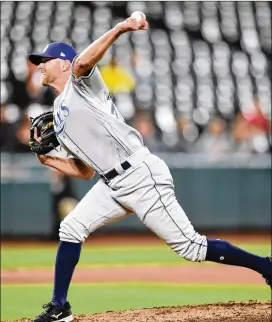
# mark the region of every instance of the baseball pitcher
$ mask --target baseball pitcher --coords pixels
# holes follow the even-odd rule
[[[165,162],[150,152],[144,145],[141,135],[134,129],[127,125],[112,100],[109,92],[96,66],[110,46],[124,33],[148,29],[148,23],[143,14],[138,17],[134,15],[114,27],[86,48],[80,55],[69,44],[56,42],[48,44],[42,53],[29,54],[29,60],[36,65],[41,74],[42,85],[53,87],[59,94],[54,103],[53,116],[53,128],[51,119],[33,120],[30,138],[30,147],[42,164],[56,169],[68,175],[89,180],[98,172],[100,179],[75,208],[61,223],[59,233],[60,241],[56,257],[54,287],[51,301],[43,307],[45,311],[31,321],[38,322],[61,321],[69,322],[73,320],[71,307],[67,299],[68,290],[75,267],[79,261],[82,243],[90,234],[103,225],[119,220],[134,212],[148,228],[165,241],[170,248],[186,260],[195,262],[210,261],[231,265],[247,267],[263,275],[269,285],[272,285],[272,257],[261,257],[247,252],[232,245],[227,241],[216,239],[210,239],[197,233],[177,200],[175,194],[173,179]],[[48,151],[59,144],[68,151],[67,159],[48,155]]]

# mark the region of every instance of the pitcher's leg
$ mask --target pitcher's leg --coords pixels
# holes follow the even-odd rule
[[[52,301],[56,303],[61,306],[65,305],[67,301],[67,295],[69,286],[76,266],[79,260],[80,256],[82,243],[75,243],[60,241],[57,252],[55,264],[54,281],[54,288],[52,297]]]
[[[263,275],[270,287],[272,283],[272,258],[268,257],[262,257],[248,252],[224,240],[216,239],[207,239],[196,232],[177,202],[175,202],[169,206],[163,206],[158,214],[158,217],[154,214],[152,212],[145,217],[145,224],[166,242],[173,250],[186,259],[192,261],[210,261],[223,264],[245,267],[253,270]],[[160,201],[163,205],[163,200]],[[173,222],[176,227],[173,226]]]
[[[69,286],[76,266],[79,260],[80,256],[82,242],[87,238],[89,234],[97,229],[97,228],[122,218],[127,214],[126,210],[112,199],[109,193],[109,189],[103,182],[98,182],[86,195],[79,203],[76,207],[62,222],[60,228],[60,243],[59,245],[56,259],[55,270],[54,289],[52,299],[55,302],[60,305],[64,305],[66,302]]]
[[[207,241],[205,236],[202,236],[195,231],[191,223],[176,199],[174,190],[173,181],[169,169],[163,161],[152,154],[138,167],[129,175],[112,184],[113,191],[112,192],[113,197],[121,204],[131,209],[133,209],[142,222],[151,230],[168,244],[173,250],[186,259],[192,261],[201,261],[205,260],[207,247]]]
[[[159,204],[148,212],[145,216],[143,223],[151,230],[167,243],[167,245],[179,255],[189,261],[204,261],[206,257],[207,247],[207,241],[206,237],[197,233],[183,210],[174,197],[172,202],[168,205],[163,199],[162,195],[157,202]],[[157,191],[158,195],[159,191]]]
[[[253,254],[233,245],[227,241],[219,239],[208,239],[207,242],[208,247],[207,251],[206,260],[209,261],[225,264],[244,267],[249,268],[261,274],[266,278],[269,279],[269,275],[272,283],[272,265],[270,257],[263,257]]]
[[[151,162],[144,162],[149,178],[145,179],[150,183],[151,190],[149,190],[151,199],[157,201],[148,212],[144,214],[143,223],[153,231],[168,244],[170,248],[174,250],[177,254],[190,261],[204,261],[206,257],[207,247],[207,241],[206,236],[203,236],[196,232],[193,226],[182,208],[178,202],[175,195],[174,188],[173,179],[169,170],[165,162],[158,158],[155,164],[153,159]]]
[[[225,264],[246,267],[256,271],[263,275],[270,285],[272,284],[272,261],[271,257],[263,257],[252,254],[241,249],[225,241],[208,239],[204,236],[197,233],[186,215],[176,199],[172,177],[168,168],[163,161],[153,156],[145,161],[141,167],[115,185],[115,190],[114,195],[120,203],[126,205],[134,210],[144,224],[166,242],[173,250],[186,259],[192,261],[202,261],[206,260]],[[132,191],[129,196],[126,191]]]
[[[145,217],[144,223],[167,243],[174,251],[187,260],[194,261],[210,261],[230,265],[245,267],[253,270],[259,273],[265,278],[268,285],[272,286],[272,257],[263,257],[250,253],[223,240],[217,239],[208,239],[204,236],[202,236],[196,232],[182,209],[176,200],[167,205],[167,202],[163,203],[168,199],[161,196],[160,199],[161,207],[157,207],[153,213],[152,209]],[[158,185],[157,189],[159,194],[160,188]]]
[[[127,215],[127,210],[125,209],[111,197],[109,187],[100,180],[84,197],[77,205],[73,211],[61,222],[59,236],[61,241],[65,241],[75,243],[83,242],[89,235],[100,227],[110,223],[121,219]]]

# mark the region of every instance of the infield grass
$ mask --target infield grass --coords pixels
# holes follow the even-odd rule
[[[73,307],[74,314],[79,314],[101,312],[111,310],[120,310],[163,306],[211,303],[223,301],[248,300],[269,300],[271,296],[269,288],[264,285],[196,285],[136,283],[118,283],[94,284],[72,284],[69,293],[69,299]],[[84,245],[79,266],[104,266],[108,267],[121,266],[140,265],[192,265],[181,258],[163,244],[150,245],[100,246],[88,244]],[[1,321],[23,318],[32,318],[41,312],[43,304],[47,303],[51,298],[52,286],[47,284],[34,285],[19,284],[21,285],[1,285]],[[21,267],[33,268],[44,267],[50,267],[54,265],[57,243],[53,246],[21,247],[1,246],[1,269],[15,269]],[[239,246],[251,252],[264,256],[270,253],[270,244],[245,244]],[[207,262],[201,265],[212,265]]]
[[[80,267],[93,266],[103,266],[154,265],[193,265],[195,264],[184,260],[171,250],[163,242],[162,244],[137,246],[132,245],[120,246],[100,246],[88,244],[84,245],[81,255],[80,261],[78,265]],[[52,267],[54,264],[57,246],[57,244],[54,246],[40,246],[36,248],[30,247],[23,248],[19,247],[2,246],[1,253],[1,265],[2,269],[6,269],[22,267],[34,268],[41,267]],[[239,246],[249,251],[261,256],[265,256],[271,253],[271,246],[268,244],[240,244]],[[202,263],[205,265],[209,265],[211,263]]]
[[[162,306],[173,306],[191,304],[196,304],[213,303],[225,301],[248,300],[269,300],[271,295],[269,290],[266,286],[250,285],[246,286],[242,285],[218,285],[214,286],[205,285],[193,285],[163,284],[121,283],[117,284],[111,283],[105,284],[73,284],[70,290],[69,299],[73,307],[73,313],[78,314],[102,312],[112,310],[121,310]],[[42,305],[50,300],[52,289],[52,285],[2,285],[1,294],[1,321],[12,319],[25,318],[30,318],[35,316],[40,313],[42,309]]]

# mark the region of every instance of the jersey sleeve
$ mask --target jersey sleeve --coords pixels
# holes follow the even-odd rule
[[[89,72],[86,76],[81,76],[77,78],[74,74],[73,72],[75,60],[76,60],[77,56],[76,56],[73,61],[71,67],[71,79],[74,86],[79,90],[89,95],[94,98],[97,98],[103,101],[107,99],[109,95],[109,92],[104,82],[99,70],[97,66],[94,66]]]

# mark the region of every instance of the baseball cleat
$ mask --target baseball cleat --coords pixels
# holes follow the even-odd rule
[[[272,290],[272,253],[271,255],[266,258],[270,261],[271,267],[271,274],[267,275],[262,275],[264,278],[266,282],[270,287]]]
[[[47,304],[43,305],[43,308],[46,310],[43,312],[35,318],[30,321],[32,322],[72,322],[73,318],[70,304],[67,302],[63,305],[65,306],[60,306],[56,303],[54,302],[50,302]]]

